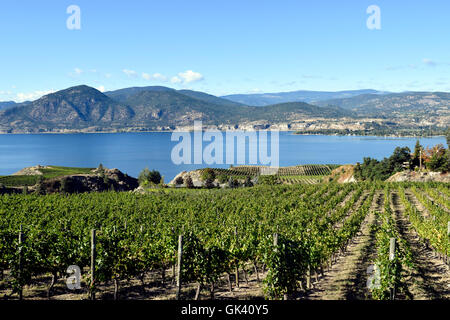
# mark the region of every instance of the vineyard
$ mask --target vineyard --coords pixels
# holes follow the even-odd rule
[[[270,299],[450,299],[450,274],[449,270],[450,192],[448,184],[378,183],[331,184],[263,186],[242,189],[186,190],[182,192],[153,192],[145,195],[111,192],[64,195],[5,195],[0,197],[0,299],[167,299],[185,299],[226,298],[243,299],[263,297]],[[66,287],[68,266],[78,266],[82,273],[81,288],[73,291]]]
[[[278,183],[287,184],[315,184],[321,182],[321,178],[330,174],[335,169],[341,165],[322,165],[314,164],[312,165],[302,165],[287,167],[273,168],[261,166],[238,166],[225,169],[217,168],[213,169],[216,176],[222,175],[228,177],[226,178],[244,179],[248,177],[252,178],[261,175],[274,175]],[[202,169],[200,174],[207,169]]]

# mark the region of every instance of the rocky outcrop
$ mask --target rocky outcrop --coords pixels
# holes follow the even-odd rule
[[[44,169],[50,169],[52,168],[48,166],[44,166],[38,165],[37,166],[29,167],[23,169],[11,175],[22,175],[20,176],[27,175],[43,175],[43,172],[39,170]]]
[[[169,185],[173,186],[184,187],[186,186],[185,182],[188,176],[192,179],[192,180],[194,187],[202,187],[206,184],[201,179],[201,170],[195,170],[193,171],[184,171],[178,174],[169,184]],[[180,185],[176,183],[179,178],[182,178],[184,183]]]
[[[124,174],[119,169],[104,169],[102,172],[97,169],[91,174],[70,175],[47,180],[43,181],[40,187],[34,186],[32,191],[36,191],[39,187],[43,192],[48,194],[61,192],[70,193],[99,192],[106,191],[129,191],[134,190],[140,186],[137,179]]]
[[[338,183],[350,183],[357,182],[356,178],[354,176],[354,165],[343,165],[333,170],[330,175],[324,178],[324,182],[329,182],[334,181]]]
[[[443,182],[450,183],[450,173],[432,172],[424,172],[406,171],[402,171],[404,172],[399,172],[395,174],[386,180],[388,182],[428,182],[432,181],[437,182]]]

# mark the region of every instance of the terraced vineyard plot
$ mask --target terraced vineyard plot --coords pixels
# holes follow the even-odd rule
[[[286,184],[313,184],[320,183],[323,177],[330,174],[329,173],[340,165],[298,165],[300,166],[282,167],[278,168],[277,170],[266,167],[258,166],[238,166],[227,169],[213,169],[217,178],[222,175],[227,177],[227,180],[230,177],[243,180],[247,177],[256,177],[265,174],[272,174],[276,176],[279,183]]]

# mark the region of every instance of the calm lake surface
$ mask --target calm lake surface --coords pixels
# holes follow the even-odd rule
[[[230,164],[216,165],[199,164],[195,165],[177,165],[172,162],[171,157],[172,149],[180,142],[171,140],[172,133],[164,132],[146,133],[79,134],[38,134],[16,135],[0,135],[0,175],[9,175],[25,167],[39,165],[52,165],[76,167],[97,167],[100,163],[109,168],[117,168],[124,172],[136,177],[143,168],[156,169],[164,176],[167,183],[180,172],[209,166],[216,167],[228,168]],[[286,166],[302,164],[344,164],[362,162],[363,157],[371,157],[381,159],[390,155],[397,146],[407,146],[413,150],[417,138],[393,138],[358,136],[337,136],[295,135],[290,132],[280,132],[279,141],[279,160],[280,166]],[[445,144],[445,137],[420,138],[422,146],[430,146],[440,143]],[[203,148],[207,146],[211,142],[203,142]]]

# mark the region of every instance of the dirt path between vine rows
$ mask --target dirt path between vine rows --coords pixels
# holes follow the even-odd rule
[[[405,280],[412,299],[417,300],[442,299],[450,299],[450,272],[449,268],[443,261],[436,257],[432,250],[422,242],[405,215],[405,209],[397,192],[391,192],[391,202],[397,225],[400,234],[409,244],[416,267],[410,270],[411,275]],[[418,210],[423,209],[419,206],[415,206]]]
[[[375,211],[383,210],[383,192],[377,191],[374,196],[370,212],[364,220],[359,234],[353,240],[345,252],[338,257],[337,261],[325,275],[319,279],[319,283],[314,283],[314,288],[303,298],[311,300],[361,300],[368,299],[370,295],[366,285],[367,279],[367,270],[375,256],[375,235],[371,230],[370,226],[375,222]]]

